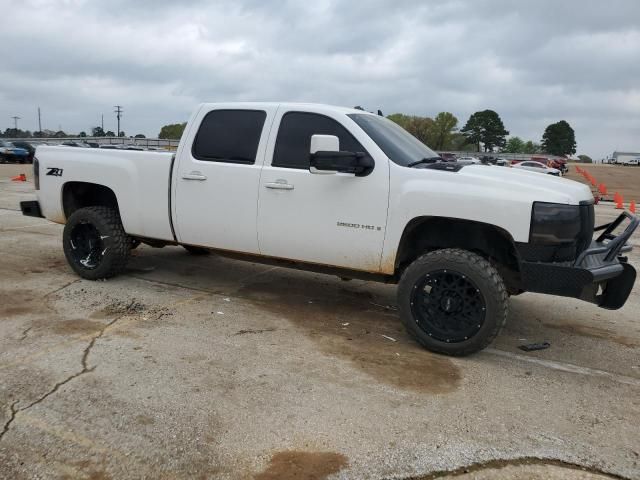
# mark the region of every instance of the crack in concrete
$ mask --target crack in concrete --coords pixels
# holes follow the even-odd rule
[[[8,431],[11,425],[15,419],[17,413],[17,409],[14,407],[17,405],[18,401],[14,401],[10,406],[10,414],[9,419],[5,423],[3,427],[2,431],[0,431],[0,442],[4,436]]]
[[[17,340],[22,341],[26,339],[28,334],[33,327],[31,326],[23,330],[23,331],[20,338]]]
[[[11,413],[9,418],[0,432],[0,442],[4,438],[19,413],[25,411],[42,402],[50,396],[57,392],[61,387],[84,374],[89,373],[95,370],[96,366],[88,367],[88,358],[91,351],[97,340],[103,336],[106,330],[133,310],[132,309],[136,300],[132,300],[122,313],[104,325],[96,335],[92,337],[87,347],[83,350],[83,354],[81,358],[81,363],[82,369],[63,380],[57,383],[48,391],[37,399],[25,406],[20,408],[15,408],[19,401],[15,401],[10,407]]]
[[[446,470],[436,471],[422,475],[405,477],[401,480],[435,480],[441,478],[451,478],[491,469],[500,469],[511,466],[553,466],[571,470],[581,471],[599,475],[618,480],[630,480],[629,478],[609,472],[607,472],[591,466],[587,466],[551,458],[529,457],[521,457],[513,459],[493,459],[450,470]]]

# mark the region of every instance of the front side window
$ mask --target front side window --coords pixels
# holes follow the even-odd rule
[[[206,114],[203,120],[193,143],[192,152],[193,157],[199,160],[232,163],[254,164],[262,131],[266,117],[266,111],[242,110],[213,110]]]
[[[333,119],[320,114],[300,112],[289,112],[282,117],[275,147],[272,166],[302,169],[309,169],[311,137],[317,134],[338,136],[340,151],[365,152],[363,146],[339,123]]]

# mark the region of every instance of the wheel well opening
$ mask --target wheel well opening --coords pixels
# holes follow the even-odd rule
[[[102,185],[85,182],[69,182],[64,185],[62,196],[64,214],[67,219],[78,209],[91,206],[103,206],[112,208],[119,212],[118,205],[116,196],[111,189]]]
[[[510,293],[514,294],[520,292],[520,274],[518,257],[513,239],[509,233],[498,227],[480,222],[442,217],[420,217],[412,220],[406,227],[401,239],[395,266],[398,275],[414,260],[421,255],[430,251],[446,248],[458,248],[474,252],[485,258],[495,266],[503,278]]]

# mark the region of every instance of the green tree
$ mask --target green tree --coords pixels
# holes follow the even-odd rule
[[[592,158],[587,155],[581,154],[583,155],[578,155],[578,157],[582,163],[593,163],[593,162]]]
[[[500,116],[494,110],[485,110],[473,113],[461,131],[467,138],[467,143],[477,145],[478,153],[480,150],[480,144],[484,144],[484,151],[488,152],[493,151],[494,147],[504,147],[506,143],[506,136],[510,133],[505,128]]]
[[[98,126],[92,128],[92,136],[95,137],[104,137],[105,135],[105,133],[102,127]]]
[[[138,138],[143,139],[147,137],[143,134],[136,134],[134,138]]]
[[[174,139],[179,140],[181,137],[186,126],[186,122],[184,123],[170,124],[162,127],[160,132],[157,138],[164,139]]]
[[[118,137],[125,137],[126,135],[124,131],[120,131],[118,134]]]
[[[67,137],[67,135],[64,131],[60,130],[56,132],[55,131],[54,137],[57,138],[63,138]]]
[[[505,153],[524,153],[525,143],[520,137],[515,136],[511,137],[507,140],[505,147],[501,151]]]
[[[434,139],[429,144],[429,146],[436,150],[450,149],[452,145],[454,136],[457,129],[458,120],[451,112],[439,112],[431,124],[431,135]]]
[[[532,154],[539,153],[542,151],[542,147],[538,143],[528,140],[524,145],[524,147],[522,153],[528,154]]]
[[[403,114],[398,113],[387,116],[387,118],[395,122],[423,143],[429,145],[433,143],[435,137],[433,128],[434,120],[428,117],[410,116]]]
[[[106,137],[115,137],[115,133],[114,132],[109,130],[105,134]]]
[[[86,132],[82,131],[79,133],[79,137],[83,138],[87,136]]]
[[[576,150],[575,132],[567,121],[562,120],[556,123],[551,124],[546,128],[542,138],[542,147],[544,151],[550,154],[561,156],[563,156],[575,154]]]

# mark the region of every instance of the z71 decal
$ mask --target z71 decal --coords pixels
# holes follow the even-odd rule
[[[48,170],[46,174],[48,176],[60,176],[60,178],[63,174],[63,169],[57,168],[47,167],[47,171]]]

